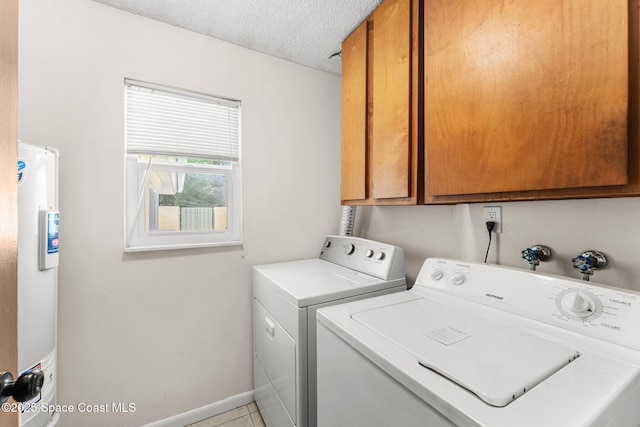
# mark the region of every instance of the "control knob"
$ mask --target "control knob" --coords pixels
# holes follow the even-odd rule
[[[562,314],[571,319],[584,322],[592,321],[601,315],[603,307],[602,303],[599,297],[586,289],[574,288],[568,288],[561,292],[556,298],[556,307]]]
[[[596,302],[588,295],[579,291],[573,291],[564,295],[561,300],[562,307],[569,313],[575,316],[583,318],[591,316],[596,311]]]
[[[349,255],[353,254],[355,250],[355,246],[352,244],[346,244],[344,248],[344,253],[348,255]]]
[[[431,272],[430,277],[435,281],[441,280],[444,275],[444,273],[443,271],[439,269],[436,269]]]
[[[381,251],[378,251],[375,255],[376,260],[382,261],[385,257],[385,253]]]
[[[371,249],[367,249],[366,254],[365,252],[365,257],[367,258],[371,258],[374,254],[374,251]]]
[[[461,285],[465,282],[466,278],[466,277],[463,272],[457,271],[459,272],[456,272],[451,276],[450,281],[452,284],[457,286]]]

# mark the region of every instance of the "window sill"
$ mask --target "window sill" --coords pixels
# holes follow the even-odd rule
[[[244,245],[242,241],[231,241],[229,242],[201,243],[188,244],[168,245],[139,246],[133,247],[124,247],[122,252],[129,253],[141,252],[160,251],[166,250],[189,249],[219,247],[240,246]]]

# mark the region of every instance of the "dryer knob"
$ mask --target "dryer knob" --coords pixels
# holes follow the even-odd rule
[[[349,255],[353,254],[355,250],[355,246],[352,244],[347,244],[344,248],[344,253],[348,255]]]
[[[381,251],[378,251],[375,255],[376,260],[380,260],[380,261],[384,259],[385,257],[385,253]]]
[[[443,271],[439,269],[436,269],[431,272],[430,277],[435,281],[441,280],[444,275],[444,273]]]
[[[466,276],[461,272],[456,272],[451,276],[450,280],[452,284],[458,286],[458,285],[462,285],[465,281],[466,280]]]
[[[375,252],[371,249],[367,249],[366,254],[365,252],[365,257],[368,258],[369,258],[373,257],[374,253]]]

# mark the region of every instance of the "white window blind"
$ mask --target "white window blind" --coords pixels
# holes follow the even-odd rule
[[[127,79],[125,83],[126,93],[126,149],[128,154],[148,154],[238,162],[240,157],[239,138],[240,102],[232,100],[159,87]]]

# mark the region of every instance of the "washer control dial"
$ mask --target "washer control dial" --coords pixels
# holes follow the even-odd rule
[[[598,297],[587,290],[571,288],[564,291],[559,294],[556,300],[556,305],[560,312],[566,316],[575,320],[586,321],[596,318],[602,313],[602,303]]]
[[[453,273],[450,279],[450,282],[454,285],[458,286],[463,284],[465,282],[466,278],[465,274],[462,272],[458,271],[454,273]]]
[[[365,252],[365,257],[367,258],[371,258],[374,254],[374,251],[371,249],[367,249],[366,254]]]
[[[590,297],[579,292],[571,292],[564,296],[561,301],[563,308],[572,314],[581,317],[587,317],[593,313],[595,308],[595,303]]]
[[[344,247],[344,253],[348,255],[349,255],[353,254],[355,250],[355,246],[352,244],[346,244]]]
[[[384,259],[385,257],[385,253],[381,251],[377,251],[375,255],[375,259],[380,261]]]

